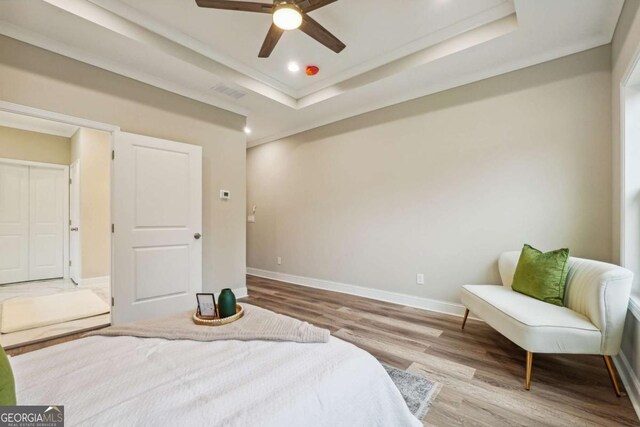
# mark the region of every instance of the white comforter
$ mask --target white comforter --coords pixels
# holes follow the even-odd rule
[[[41,405],[60,404],[65,406],[66,425],[109,426],[347,426],[422,426],[409,411],[399,392],[377,360],[364,351],[334,337],[324,344],[303,344],[290,342],[240,341],[199,342],[183,340],[175,341],[154,338],[112,337],[95,336],[69,342],[11,358],[15,376],[18,404]]]

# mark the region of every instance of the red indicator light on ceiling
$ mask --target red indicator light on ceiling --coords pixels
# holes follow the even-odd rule
[[[308,66],[307,66],[305,71],[307,76],[313,76],[319,73],[319,67],[314,65],[310,65]]]

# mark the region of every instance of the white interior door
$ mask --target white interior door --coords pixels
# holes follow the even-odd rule
[[[37,280],[64,277],[64,246],[65,192],[67,177],[64,170],[43,167],[29,166],[29,175],[29,280]]]
[[[0,163],[0,284],[24,281],[29,280],[29,167],[23,165]]]
[[[171,314],[193,308],[196,303],[195,294],[202,289],[202,249],[200,236],[202,223],[202,149],[198,146],[121,132],[115,135],[115,157],[113,167],[113,219],[115,230],[113,237],[114,260],[113,269],[114,274],[113,285],[114,305],[112,313],[112,324]]]
[[[74,283],[78,284],[80,279],[81,258],[80,241],[81,243],[80,204],[80,161],[76,160],[70,167],[70,213],[69,217],[70,221],[70,251],[69,262],[70,260],[69,274]]]

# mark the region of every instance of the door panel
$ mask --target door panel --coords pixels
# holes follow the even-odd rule
[[[113,324],[176,313],[193,308],[195,304],[195,293],[200,292],[202,287],[202,252],[201,240],[194,238],[195,233],[202,233],[202,147],[122,132],[116,135],[115,140],[113,215],[115,228],[114,239],[114,304],[112,318]]]
[[[29,166],[0,163],[0,284],[29,280]]]
[[[136,301],[142,301],[157,298],[185,294],[189,292],[188,286],[189,282],[182,277],[185,271],[189,271],[190,250],[188,244],[170,247],[163,246],[159,247],[138,248],[134,249],[136,274],[135,281],[135,295]]]
[[[29,280],[37,280],[63,277],[64,271],[63,263],[64,259],[64,195],[66,182],[65,171],[60,169],[52,169],[41,167],[29,166],[29,198],[30,202],[29,245]]]
[[[189,187],[189,154],[134,145],[135,167],[136,172],[135,187],[137,197],[135,203],[135,223],[137,228],[147,227],[164,228],[187,228],[190,222]]]

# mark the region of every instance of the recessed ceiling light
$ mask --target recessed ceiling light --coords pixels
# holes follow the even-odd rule
[[[244,133],[248,135],[251,134],[251,128],[247,126],[245,126],[243,130],[244,130]]]
[[[288,65],[288,70],[291,72],[297,72],[300,70],[300,66],[295,62],[290,62]]]

